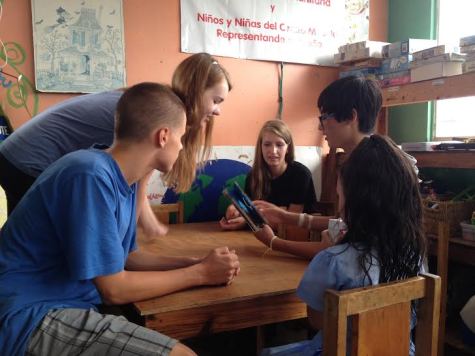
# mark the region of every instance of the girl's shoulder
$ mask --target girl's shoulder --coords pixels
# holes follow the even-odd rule
[[[310,268],[315,268],[321,270],[323,267],[329,270],[338,270],[343,266],[352,265],[356,261],[359,254],[357,250],[354,247],[347,243],[341,244],[332,246],[325,249],[318,253],[312,260],[310,264]]]
[[[308,167],[307,167],[303,164],[297,161],[293,161],[287,165],[287,168],[281,177],[285,177],[289,178],[292,177],[292,179],[298,180],[307,179],[312,176],[311,172]]]
[[[294,170],[301,171],[310,172],[309,168],[300,162],[295,160],[289,164],[289,167]]]
[[[310,264],[312,268],[321,271],[325,269],[341,276],[342,279],[349,280],[358,280],[364,277],[364,271],[361,270],[360,262],[363,250],[351,244],[346,243],[328,247],[316,255]],[[371,261],[367,266],[372,278],[379,274],[379,269],[377,260],[371,253]]]
[[[347,243],[342,243],[344,244],[338,244],[327,248],[320,252],[320,254],[324,254],[327,255],[327,258],[333,258],[338,259],[347,258],[350,256],[358,256],[362,253],[361,252],[358,248],[351,244]]]

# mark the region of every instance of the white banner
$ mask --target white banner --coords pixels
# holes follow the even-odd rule
[[[181,0],[181,51],[189,53],[206,52],[216,55],[242,58],[324,65],[333,65],[333,54],[338,52],[338,46],[347,42],[367,39],[369,6],[367,0],[226,0]]]

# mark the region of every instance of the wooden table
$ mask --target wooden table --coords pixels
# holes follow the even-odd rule
[[[151,241],[145,241],[139,236],[139,247],[165,255],[204,256],[210,249],[221,246],[227,246],[231,249],[235,249],[239,257],[241,269],[240,274],[230,286],[206,287],[199,287],[144,301],[133,303],[134,321],[151,329],[159,331],[169,336],[179,339],[233,330],[306,317],[306,308],[304,303],[297,298],[295,291],[309,261],[272,251],[263,256],[266,247],[261,243],[248,231],[221,231],[217,222],[170,225],[170,232],[165,236]]]

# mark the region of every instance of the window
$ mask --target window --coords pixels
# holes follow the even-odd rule
[[[475,137],[475,96],[469,97],[436,101],[435,107],[435,124],[434,139],[449,139],[455,137]],[[471,0],[439,0],[438,23],[438,42],[441,44],[449,44],[458,45],[460,37],[475,35],[475,28],[473,25],[473,15],[475,12],[475,1]]]

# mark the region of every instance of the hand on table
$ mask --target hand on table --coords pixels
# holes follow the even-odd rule
[[[228,284],[232,283],[234,277],[239,274],[240,268],[238,257],[234,250],[229,250],[228,247],[220,247],[213,250],[202,260],[201,264],[203,268],[203,285],[211,285]]]

